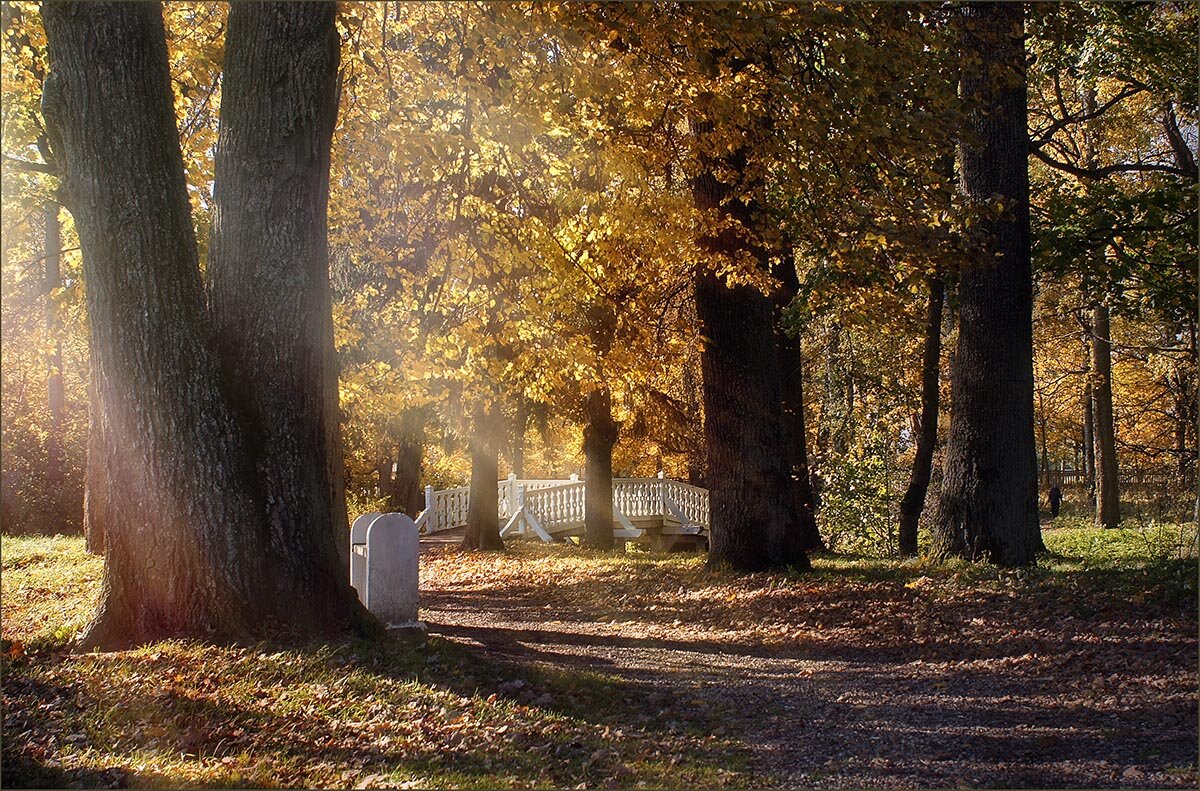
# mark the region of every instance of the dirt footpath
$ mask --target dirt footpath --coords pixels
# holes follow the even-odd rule
[[[1196,625],[1194,612],[1130,606],[1105,591],[1073,588],[1069,598],[1053,584],[1009,588],[1006,581],[973,585],[925,578],[878,580],[854,576],[728,578],[710,574],[686,558],[655,562],[575,560],[563,555],[496,558],[437,549],[423,557],[423,614],[432,634],[463,643],[496,659],[591,671],[620,679],[630,689],[629,723],[704,724],[742,743],[750,755],[747,778],[763,785],[861,787],[975,786],[1000,787],[1195,787],[1197,750]]]

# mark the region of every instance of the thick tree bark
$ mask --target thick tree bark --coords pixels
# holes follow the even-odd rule
[[[612,550],[615,545],[613,530],[613,479],[612,462],[613,448],[619,435],[619,427],[612,417],[611,393],[605,389],[597,389],[588,394],[585,404],[586,422],[583,435],[583,449],[585,457],[585,479],[586,491],[584,521],[584,539],[588,546],[602,550]]]
[[[984,558],[1009,567],[1032,563],[1041,540],[1037,512],[1037,468],[1034,432],[1032,349],[1032,295],[1027,158],[1025,55],[1022,43],[1023,7],[1019,4],[980,4],[970,4],[965,8],[963,98],[968,103],[970,134],[961,144],[960,187],[970,205],[982,211],[978,229],[989,238],[977,255],[963,267],[959,289],[960,309],[959,342],[952,374],[952,411],[935,539],[938,555],[957,554],[973,559]],[[998,216],[988,208],[995,195],[1005,200],[1004,213]]]
[[[223,76],[224,85],[215,173],[215,219],[208,266],[214,336],[226,387],[248,433],[276,574],[274,594],[300,608],[328,609],[330,617],[353,599],[340,557],[349,537],[340,480],[340,437],[326,228],[330,143],[337,112],[338,40],[333,3],[236,3],[230,10]]]
[[[918,527],[932,473],[932,464],[937,438],[937,426],[940,407],[940,368],[942,320],[944,297],[944,283],[940,277],[932,276],[927,278],[928,296],[922,364],[922,381],[920,426],[909,484],[900,505],[899,548],[901,555],[907,557],[916,555],[918,551]]]
[[[703,388],[707,458],[706,477],[710,491],[710,563],[748,572],[777,567],[809,568],[801,526],[792,490],[782,413],[780,378],[774,333],[775,311],[771,300],[758,289],[745,285],[729,286],[710,270],[699,273],[696,285],[696,306],[702,332],[707,341],[702,354]],[[731,228],[701,238],[702,246],[719,258],[735,258],[750,253],[766,268],[766,252],[750,244],[744,235],[754,227],[748,206],[709,170],[692,179],[692,193],[696,208],[725,216],[743,230]],[[744,151],[728,155],[723,165],[739,175],[746,167]],[[698,123],[694,128],[700,135],[711,129],[708,123]]]
[[[1120,522],[1119,475],[1116,451],[1112,399],[1111,372],[1111,335],[1108,306],[1098,305],[1093,308],[1092,341],[1092,387],[1094,406],[1096,457],[1096,526],[1107,528],[1117,528]]]
[[[809,473],[805,420],[805,412],[803,382],[803,356],[802,341],[800,337],[791,338],[778,326],[776,333],[782,396],[781,402],[782,418],[786,435],[793,495],[797,509],[804,549],[808,551],[819,550],[824,547],[815,517],[815,504]]]
[[[340,566],[329,521],[308,532],[305,521],[266,523],[264,516],[295,512],[294,503],[271,502],[279,490],[256,479],[257,447],[273,439],[257,425],[245,432],[221,387],[220,361],[210,344],[214,332],[206,312],[175,121],[161,11],[156,4],[47,4],[42,7],[52,67],[43,104],[65,171],[65,187],[83,248],[97,408],[103,417],[105,565],[102,609],[84,639],[84,646],[116,647],[167,636],[239,637],[283,627],[309,633],[378,630],[378,624],[359,606]],[[231,106],[262,82],[278,89],[270,115],[285,114],[289,84],[254,68],[238,68],[236,53],[267,46],[259,27],[280,8],[242,5],[232,11],[225,95]],[[255,339],[277,349],[291,316],[283,306],[254,326]],[[293,39],[294,29],[276,29],[276,44],[300,60],[313,55],[310,42]],[[334,43],[332,8],[313,5],[287,14],[326,17],[323,47]],[[287,446],[327,470],[328,459],[310,451],[311,436],[300,436]],[[302,110],[319,104],[310,95],[294,93],[293,128],[303,135]],[[271,193],[283,205],[307,188],[299,176]],[[286,147],[279,168],[297,173],[305,146]],[[297,387],[285,394],[306,404],[325,395]],[[219,221],[243,226],[236,207],[226,201]],[[305,261],[292,261],[296,271],[279,280],[304,280]],[[280,205],[270,221],[289,225],[288,207]],[[261,165],[246,151],[240,167],[256,173]],[[324,228],[324,214],[309,214],[304,220]],[[264,225],[252,232],[271,237],[275,230]],[[242,366],[252,378],[269,372]]]
[[[246,593],[262,575],[254,552],[258,522],[233,421],[217,386],[216,362],[208,349],[201,284],[177,137],[160,10],[154,5],[85,5],[49,3],[42,6],[51,64],[43,105],[65,161],[65,185],[83,249],[97,404],[108,427],[102,462],[106,476],[104,601],[84,645],[112,646],[170,634],[215,632],[249,626],[253,607]]]
[[[475,419],[475,431],[470,443],[471,472],[468,517],[466,532],[462,544],[463,549],[484,550],[504,550],[504,543],[500,536],[498,484],[498,406],[478,410]]]

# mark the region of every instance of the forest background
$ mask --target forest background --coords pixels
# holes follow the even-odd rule
[[[954,101],[953,35],[939,6],[804,6],[820,57],[734,71],[726,62],[680,59],[665,30],[645,24],[643,6],[618,6],[592,15],[544,5],[347,3],[337,10],[342,53],[330,186],[330,250],[349,512],[420,509],[422,486],[462,486],[470,477],[473,444],[485,443],[501,476],[560,477],[584,470],[585,433],[601,423],[615,436],[613,474],[705,480],[699,332],[692,289],[700,259],[695,230],[705,222],[688,189],[696,155],[685,114],[701,100],[748,144],[768,227],[755,229],[777,249],[772,278],[752,263],[731,262],[726,279],[757,285],[784,304],[784,324],[803,350],[797,383],[819,530],[827,548],[891,556],[899,551],[898,525],[922,426],[922,384],[932,305],[945,306],[935,359],[940,395],[929,501],[936,499],[951,401],[948,374],[956,346],[956,267],[974,219],[955,193],[948,157],[960,128]],[[1033,227],[1035,419],[1042,498],[1053,483],[1065,483],[1068,513],[1090,520],[1105,469],[1120,482],[1121,517],[1137,522],[1194,520],[1197,459],[1195,5],[1162,3],[1129,5],[1033,5],[1027,20],[1031,205]],[[80,252],[70,213],[63,211],[40,104],[47,56],[36,3],[3,3],[2,517],[5,533],[73,533],[83,528],[89,440],[89,357]],[[227,7],[214,2],[165,6],[177,117],[202,267],[209,235]],[[719,37],[752,52],[779,34],[769,21],[746,8],[687,29],[692,49]],[[1097,415],[1096,390],[1111,381],[1111,413]],[[1112,378],[1097,375],[1107,356]]]

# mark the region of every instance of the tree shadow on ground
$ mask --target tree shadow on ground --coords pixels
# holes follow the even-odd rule
[[[167,767],[187,761],[189,786],[330,785],[330,772],[348,774],[350,786],[369,774],[375,783],[435,777],[453,786],[495,786],[499,777],[557,787],[652,780],[672,766],[684,777],[710,778],[743,760],[739,745],[702,737],[713,725],[704,713],[672,709],[672,700],[637,682],[581,669],[518,661],[434,638],[425,646],[399,641],[255,646],[251,659],[296,666],[281,675],[265,674],[279,686],[267,701],[266,681],[243,678],[217,647],[191,646],[195,654],[156,653],[42,657],[38,664],[10,668],[5,675],[4,782],[9,787],[180,785],[183,781]],[[48,684],[27,674],[46,674],[73,662],[90,663],[96,683]],[[670,710],[671,724],[656,715]]]
[[[741,738],[756,749],[755,767],[783,784],[905,784],[987,785],[1001,787],[1139,785],[1138,777],[1169,785],[1187,784],[1178,767],[1195,766],[1195,618],[1186,611],[1161,602],[1132,603],[1119,592],[1140,579],[1134,569],[1062,571],[1015,583],[991,569],[991,579],[959,585],[944,578],[933,591],[903,585],[929,573],[918,568],[884,579],[840,568],[813,575],[759,575],[697,606],[695,594],[713,578],[657,568],[652,586],[625,591],[609,575],[557,580],[555,586],[506,585],[503,601],[487,590],[461,586],[432,590],[426,598],[433,632],[524,663],[553,663],[565,668],[596,668],[644,683],[686,690],[696,678],[707,678],[737,704],[759,716],[734,720]],[[777,619],[791,625],[782,639],[755,628],[758,621]],[[756,708],[765,700],[784,701],[788,711],[775,726],[766,724],[776,713]],[[1144,733],[1169,730],[1148,746]],[[814,628],[790,631],[798,622]],[[756,597],[747,605],[742,590]],[[835,765],[820,769],[830,755]]]

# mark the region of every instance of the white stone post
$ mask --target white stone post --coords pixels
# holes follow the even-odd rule
[[[417,621],[419,594],[419,541],[418,530],[411,518],[404,514],[393,513],[381,515],[372,521],[367,531],[367,546],[365,587],[367,608],[389,628],[412,629],[423,630],[423,625]]]
[[[360,600],[365,602],[364,587],[366,572],[366,546],[368,529],[372,521],[381,515],[380,512],[371,512],[360,515],[354,522],[350,531],[350,584],[357,592]]]

